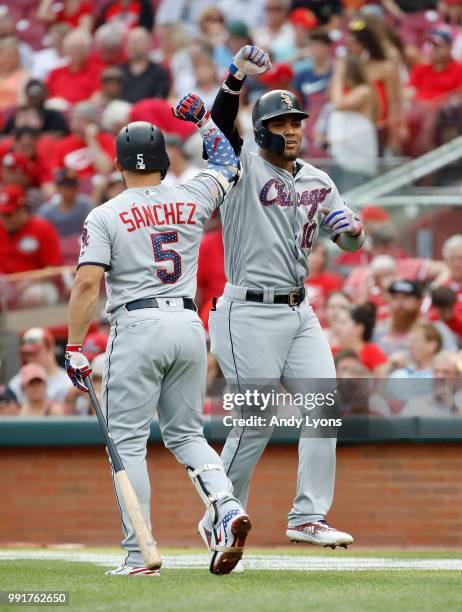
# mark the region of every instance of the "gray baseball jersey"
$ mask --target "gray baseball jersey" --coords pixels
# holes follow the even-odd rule
[[[240,159],[242,170],[241,180],[227,196],[221,208],[225,254],[225,268],[228,282],[234,285],[249,287],[274,287],[287,288],[303,285],[308,269],[308,257],[312,243],[318,232],[320,217],[319,210],[324,207],[334,210],[345,206],[333,182],[326,173],[301,160],[296,160],[299,169],[294,178],[288,171],[273,166],[256,153],[248,153],[243,148]]]
[[[214,178],[206,170],[183,185],[176,187],[158,186],[150,188],[130,188],[114,198],[91,211],[86,220],[83,231],[79,265],[93,263],[106,266],[107,311],[112,312],[122,305],[143,298],[158,296],[194,297],[196,292],[197,258],[204,222],[222,201],[223,192]]]
[[[243,150],[240,158],[242,170],[240,181],[227,196],[221,208],[226,274],[228,283],[209,319],[211,347],[230,386],[242,390],[244,385],[260,385],[280,380],[289,393],[295,390],[310,393],[317,384],[330,389],[335,383],[335,368],[330,348],[317,318],[308,303],[308,298],[297,307],[267,302],[262,304],[246,301],[247,288],[260,288],[267,297],[302,286],[308,271],[308,255],[319,230],[323,207],[332,210],[346,207],[329,175],[298,159],[296,176],[271,164],[259,155]],[[335,474],[335,438],[321,436],[314,439],[302,427],[299,448],[299,464],[296,496],[288,518],[291,527],[324,518],[332,503]],[[268,441],[258,427],[234,427],[227,439],[222,454],[223,464],[233,484],[235,494],[246,507],[251,475]],[[241,415],[236,407],[235,416]]]
[[[228,512],[242,507],[233,495],[231,484],[224,471],[219,457],[204,439],[202,414],[206,383],[207,358],[204,328],[196,312],[184,307],[183,297],[195,296],[198,252],[204,221],[222,201],[224,190],[210,173],[205,171],[182,186],[128,189],[118,196],[95,209],[88,215],[83,233],[79,265],[90,264],[102,265],[106,268],[107,308],[111,315],[111,328],[103,375],[103,407],[111,434],[149,522],[150,515],[150,486],[145,457],[151,422],[156,411],[164,442],[180,463],[201,474],[201,492],[215,500],[216,520],[221,522]],[[121,513],[124,532],[123,546],[127,552],[126,564],[143,567],[144,562],[120,492],[116,486],[116,493]],[[125,309],[122,305],[144,298],[157,298],[157,308]]]

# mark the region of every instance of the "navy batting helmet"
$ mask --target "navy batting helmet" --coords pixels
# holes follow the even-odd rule
[[[256,142],[261,148],[268,149],[277,154],[281,154],[284,150],[285,146],[285,138],[281,135],[275,134],[266,128],[265,123],[266,121],[282,115],[295,115],[302,119],[306,119],[309,115],[301,110],[298,99],[292,92],[285,90],[275,90],[265,93],[256,100],[252,113],[252,119],[255,138]]]
[[[162,180],[165,177],[170,163],[166,150],[164,137],[160,129],[151,123],[142,121],[139,121],[130,123],[122,128],[117,135],[116,144],[116,153],[118,162],[122,169],[132,171],[143,170],[160,171]]]

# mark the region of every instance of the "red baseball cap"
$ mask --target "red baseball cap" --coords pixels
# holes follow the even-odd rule
[[[311,29],[317,26],[319,22],[315,14],[310,10],[306,8],[301,7],[296,9],[290,13],[290,20],[293,25],[298,25],[302,26],[306,29]]]
[[[26,205],[26,194],[23,188],[17,185],[9,185],[4,187],[0,188],[0,214],[9,214]]]
[[[366,206],[361,211],[361,216],[363,221],[370,221],[385,222],[389,220],[389,216],[386,210],[380,207],[376,206]]]
[[[108,336],[104,334],[97,332],[89,334],[85,339],[82,348],[82,353],[90,360],[103,353],[105,353],[108,341]]]
[[[283,82],[289,85],[292,81],[294,77],[294,73],[293,69],[290,64],[286,63],[282,63],[278,64],[273,64],[272,68],[264,74],[260,76],[260,80],[264,83],[269,86]]]

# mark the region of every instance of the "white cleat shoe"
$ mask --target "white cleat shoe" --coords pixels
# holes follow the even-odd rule
[[[242,557],[247,536],[251,529],[251,522],[249,517],[242,509],[236,509],[228,512],[218,526],[211,532],[209,548],[211,552],[210,570],[213,574],[222,575],[228,574],[235,569]],[[200,526],[205,533],[202,522],[199,525],[199,531],[205,542],[207,542],[207,534],[202,535]]]
[[[211,552],[210,547],[211,545],[212,531],[208,528],[206,527],[206,523],[205,518],[202,518],[199,522],[198,524],[197,531],[201,537],[211,556]]]
[[[318,545],[335,549],[336,546],[347,548],[348,544],[353,543],[353,537],[347,533],[339,531],[330,525],[324,520],[320,520],[293,527],[288,527],[286,534],[291,542],[300,543],[306,543]]]
[[[105,572],[107,576],[121,576],[125,575],[138,576],[160,576],[160,570],[151,570],[145,567],[134,567],[123,564],[116,569]]]
[[[198,525],[197,531],[200,535],[203,541],[206,546],[209,553],[209,557],[211,561],[213,553],[211,549],[212,531],[206,527],[206,522],[204,518],[202,518]],[[232,571],[232,573],[243,573],[245,568],[242,559],[240,559]]]

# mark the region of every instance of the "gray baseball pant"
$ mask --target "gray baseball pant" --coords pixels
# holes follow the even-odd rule
[[[202,323],[194,311],[184,309],[180,299],[168,300],[158,298],[159,308],[128,311],[122,306],[111,318],[111,330],[106,357],[106,364],[103,380],[103,406],[108,426],[131,482],[138,496],[147,520],[150,525],[150,485],[146,461],[147,443],[153,418],[157,409],[158,419],[164,443],[181,464],[196,469],[207,464],[221,464],[220,457],[208,444],[203,434],[203,420],[202,415],[206,383],[207,360],[205,334]],[[232,494],[232,486],[223,469],[201,472],[200,477],[208,493],[212,495],[227,493],[216,504],[219,522],[229,510],[242,506]],[[116,495],[121,513],[124,535],[122,546],[127,552],[126,563],[137,568],[145,565],[120,493],[116,488]]]
[[[315,386],[319,390],[335,387],[336,371],[331,351],[321,326],[307,299],[297,307],[272,303],[274,292],[266,291],[267,304],[245,301],[246,288],[226,284],[224,296],[218,300],[216,311],[210,311],[209,328],[211,339],[211,351],[216,357],[226,379],[233,389],[264,387],[269,388],[279,381],[291,393],[312,393]],[[292,527],[325,517],[332,504],[335,479],[336,450],[336,437],[325,437],[320,431],[317,435],[302,428],[298,447],[299,459],[296,496],[288,516],[288,524]],[[245,508],[247,504],[250,480],[254,469],[267,444],[271,432],[264,432],[258,427],[234,427],[229,434],[221,455],[226,471],[233,485],[233,492]]]

